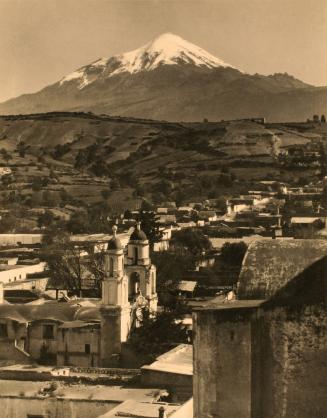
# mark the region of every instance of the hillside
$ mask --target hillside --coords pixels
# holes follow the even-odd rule
[[[0,104],[0,114],[24,114],[57,111],[91,111],[98,114],[102,114],[172,121],[202,121],[205,117],[211,121],[242,118],[265,117],[269,121],[302,121],[315,114],[327,113],[327,88],[311,86],[287,74],[277,74],[266,76],[257,74],[251,75],[238,69],[198,47],[173,34],[164,34],[140,48],[114,57],[103,58],[82,67],[67,75],[57,82],[33,94],[23,95]]]
[[[316,179],[325,173],[325,148],[327,132],[326,124],[303,123],[299,124],[262,124],[249,121],[234,121],[219,123],[185,123],[181,124],[126,118],[118,118],[81,113],[51,113],[37,115],[0,117],[0,161],[1,181],[0,198],[3,206],[18,203],[22,206],[33,208],[41,206],[56,207],[68,205],[83,207],[98,202],[107,202],[114,212],[138,207],[143,198],[158,203],[168,200],[186,201],[230,195],[258,187],[260,180],[280,180],[295,184]]]

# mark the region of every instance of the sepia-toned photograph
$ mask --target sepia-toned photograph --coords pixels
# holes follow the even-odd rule
[[[0,418],[327,418],[327,0],[0,0]]]

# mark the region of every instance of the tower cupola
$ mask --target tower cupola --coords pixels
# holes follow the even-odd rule
[[[145,233],[141,229],[141,225],[139,221],[131,234],[128,245],[127,265],[147,265],[150,263],[149,254],[149,242]]]

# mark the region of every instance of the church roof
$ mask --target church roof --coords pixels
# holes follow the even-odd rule
[[[108,250],[120,250],[122,249],[122,245],[120,239],[116,237],[113,237],[108,243]]]
[[[122,245],[120,240],[117,236],[117,227],[115,224],[113,227],[113,235],[112,239],[108,242],[108,250],[120,250],[122,249]]]
[[[147,241],[147,237],[145,233],[141,230],[139,222],[130,236],[130,241]]]
[[[301,240],[293,239],[291,240],[262,240],[253,242],[249,247],[244,259],[239,279],[237,295],[238,299],[268,299],[273,296],[290,281],[319,260],[327,256],[327,241],[314,239],[305,239]]]

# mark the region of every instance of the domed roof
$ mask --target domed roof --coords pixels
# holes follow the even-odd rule
[[[122,249],[122,245],[120,240],[116,235],[117,231],[117,227],[115,224],[112,229],[113,231],[113,235],[112,239],[108,242],[108,246],[107,249],[110,250],[120,250]]]
[[[118,238],[113,238],[108,242],[108,246],[107,249],[110,250],[120,250],[122,249],[122,245],[120,239]]]
[[[145,233],[141,230],[140,225],[140,223],[138,223],[130,237],[130,241],[147,241],[147,237]]]

